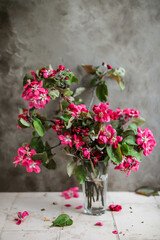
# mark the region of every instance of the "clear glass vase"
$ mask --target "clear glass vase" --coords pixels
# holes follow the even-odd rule
[[[107,166],[105,166],[104,162],[98,162],[95,170],[96,172],[96,174],[94,174],[91,170],[90,172],[89,162],[88,164],[88,168],[86,165],[87,172],[87,176],[85,181],[82,185],[83,194],[84,200],[84,211],[86,214],[95,215],[100,215],[105,213],[106,209],[106,199],[107,183],[108,175],[107,170]]]

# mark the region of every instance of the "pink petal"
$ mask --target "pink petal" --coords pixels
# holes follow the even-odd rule
[[[71,207],[73,205],[69,204],[65,204],[64,206],[67,207]]]
[[[22,219],[30,214],[26,211],[25,210],[22,214]]]
[[[118,234],[118,231],[112,231],[113,234]]]
[[[20,219],[22,216],[22,212],[18,212],[17,214]]]
[[[98,222],[94,225],[99,226],[103,226],[103,223],[102,222]]]
[[[22,221],[20,218],[16,223],[18,225],[20,225]]]
[[[80,209],[84,207],[81,205],[80,205],[76,207],[76,209]]]

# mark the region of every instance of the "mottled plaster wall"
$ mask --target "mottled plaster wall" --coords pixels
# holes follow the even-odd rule
[[[79,0],[75,1],[71,0],[27,0],[17,0],[13,1],[5,0],[0,0],[0,72],[0,95],[1,101],[0,105],[1,113],[0,125],[1,131],[0,146],[0,191],[60,191],[70,186],[77,185],[77,181],[74,177],[68,178],[65,168],[69,158],[61,152],[56,156],[57,166],[57,171],[42,170],[41,174],[30,174],[26,173],[24,168],[18,167],[15,169],[12,162],[18,148],[22,142],[27,141],[32,132],[25,130],[24,132],[16,128],[16,122],[18,111],[18,106],[27,106],[20,97],[22,90],[21,82],[25,72],[36,69],[41,66],[51,64],[56,67],[60,64],[68,65],[82,79],[81,84],[88,86],[88,81],[84,77],[84,73],[79,66],[81,63],[99,65],[103,60],[115,66],[123,66],[126,70],[126,88],[124,92],[120,92],[119,88],[115,82],[108,81],[109,93],[109,99],[112,108],[121,107],[131,107],[138,108],[143,116],[149,121],[145,126],[151,128],[159,144],[159,122],[160,106],[159,108],[160,96],[159,98],[160,89],[160,0]],[[141,164],[139,172],[133,172],[129,178],[123,174],[111,168],[109,174],[109,190],[132,190],[141,185],[148,185],[154,187],[160,187],[160,174],[159,147],[158,145],[154,152]],[[45,111],[52,116],[56,106],[50,103]],[[57,142],[56,134],[50,132],[49,139],[53,144]],[[88,105],[90,98],[91,88],[83,95]]]

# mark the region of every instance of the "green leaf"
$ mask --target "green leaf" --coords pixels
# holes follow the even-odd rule
[[[132,123],[137,124],[135,125],[139,126],[145,123],[147,121],[142,117],[137,117],[137,119],[136,117]]]
[[[109,160],[109,156],[106,156],[104,160],[104,165],[107,166]]]
[[[137,125],[135,123],[131,123],[128,127],[128,129],[134,131],[135,135],[137,134]]]
[[[58,216],[50,227],[58,226],[59,227],[69,226],[73,224],[73,220],[66,214],[62,214]]]
[[[77,77],[73,76],[71,76],[67,81],[67,82],[69,85],[73,82],[75,82],[79,83],[79,79]]]
[[[75,118],[73,115],[69,120],[66,126],[66,129],[69,129],[72,125]]]
[[[102,124],[99,122],[95,122],[94,130],[96,135],[98,135],[101,129]]]
[[[27,126],[23,125],[20,121],[20,119],[18,119],[18,125],[22,128],[29,128]]]
[[[107,101],[108,91],[107,85],[104,83],[99,85],[98,85],[96,89],[96,95],[101,102],[106,102]]]
[[[67,172],[69,176],[70,177],[74,172],[76,166],[76,162],[71,162],[67,164]]]
[[[80,95],[81,94],[85,91],[85,87],[81,87],[77,88],[73,96],[75,97]]]
[[[114,69],[113,67],[112,69],[108,71],[108,76],[116,80],[119,85],[122,91],[123,90],[125,89],[125,85],[123,79],[123,78],[125,75],[125,69],[123,68],[116,68]]]
[[[69,106],[69,102],[65,101],[64,102],[63,100],[62,105],[63,110],[64,110]]]
[[[32,156],[32,158],[35,162],[35,160],[40,160],[44,163],[47,162],[48,158],[47,153],[45,152],[41,153],[38,153]]]
[[[115,148],[111,145],[109,146],[107,146],[107,152],[110,158],[113,162],[118,163],[122,162],[122,156],[121,151],[119,146],[116,148]]]
[[[33,122],[33,125],[35,129],[39,135],[39,136],[43,137],[41,136],[44,136],[44,130],[45,132],[44,127],[40,119],[36,118],[35,118]]]
[[[38,153],[42,153],[44,151],[44,147],[43,143],[41,139],[41,137],[34,137],[31,139],[30,148],[33,149]]]
[[[70,96],[74,93],[72,92],[74,91],[68,90],[64,92],[63,95],[66,96]]]
[[[128,145],[124,143],[123,145],[122,143],[121,149],[122,153],[126,155],[128,153],[129,149]]]
[[[85,181],[87,173],[86,174],[86,170],[84,166],[82,165],[80,165],[76,167],[75,172],[76,177],[79,183],[81,184]]]
[[[56,90],[51,90],[49,91],[49,95],[53,101],[54,100],[58,97],[59,97],[59,91],[55,89]]]
[[[136,137],[132,135],[133,136],[128,136],[125,138],[124,138],[122,142],[123,144],[126,143],[130,145],[137,145],[136,142]]]
[[[30,123],[26,121],[22,118],[20,118],[20,122],[23,123],[21,124],[27,127],[30,127],[32,125]]]
[[[97,83],[98,79],[92,79],[90,83],[91,85],[95,85]]]
[[[142,157],[140,152],[139,154],[133,147],[129,147],[129,150],[127,154],[124,155],[128,156],[132,156],[136,158],[137,160],[137,161],[141,162]]]
[[[56,164],[54,160],[53,159],[49,159],[49,162],[47,164],[45,163],[42,164],[48,169],[55,169],[56,168]]]
[[[75,97],[74,103],[77,105],[84,104],[84,102],[81,98],[77,97]]]
[[[135,190],[136,193],[139,194],[147,196],[159,196],[159,195],[158,191],[152,188],[147,187],[143,186],[145,187],[141,187]]]
[[[73,115],[68,114],[70,115],[67,114],[65,114],[60,117],[63,121],[68,122],[72,116]]]
[[[32,134],[32,136],[35,136],[36,135],[36,131],[33,131]]]

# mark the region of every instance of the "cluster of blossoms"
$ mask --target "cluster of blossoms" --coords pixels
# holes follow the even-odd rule
[[[26,167],[26,171],[30,173],[34,171],[35,173],[39,173],[41,170],[39,166],[41,164],[41,160],[37,160],[33,161],[32,156],[36,154],[37,154],[35,150],[34,149],[30,149],[30,144],[28,144],[24,147],[20,147],[18,150],[18,156],[16,156],[14,160],[16,161],[12,162],[16,165],[14,166],[21,165]]]
[[[136,171],[138,171],[140,163],[135,157],[130,156],[126,156],[122,155],[122,161],[119,165],[114,168],[114,169],[122,171],[126,173],[127,173],[127,178],[130,175],[131,171],[131,170]]]
[[[137,129],[138,134],[137,132],[137,141],[136,141],[139,147],[139,148],[143,150],[143,154],[146,156],[147,156],[151,153],[153,149],[156,145],[156,142],[152,132],[147,128],[146,127],[143,131],[139,126]]]
[[[102,130],[101,130],[99,135],[98,138],[98,143],[102,144],[106,143],[110,143],[111,146],[112,144],[114,148],[117,148],[118,146],[118,142],[121,142],[123,138],[120,136],[116,136],[116,131],[110,124],[106,126],[104,131]]]
[[[50,96],[48,96],[48,89],[44,89],[43,86],[43,81],[38,82],[38,81],[35,80],[35,73],[34,75],[32,71],[33,79],[29,79],[27,84],[24,85],[24,89],[25,89],[22,94],[22,98],[26,101],[29,101],[29,108],[31,108],[35,107],[37,109],[44,108],[44,107],[50,100]]]
[[[138,110],[132,109],[126,108],[128,109],[123,109],[117,108],[116,111],[114,111],[110,109],[108,109],[109,105],[109,103],[99,103],[98,105],[94,105],[93,110],[93,111],[96,115],[95,117],[95,121],[98,121],[102,123],[105,122],[110,122],[110,120],[117,120],[119,118],[123,118],[127,121],[131,118],[136,118],[140,116],[140,114]]]

